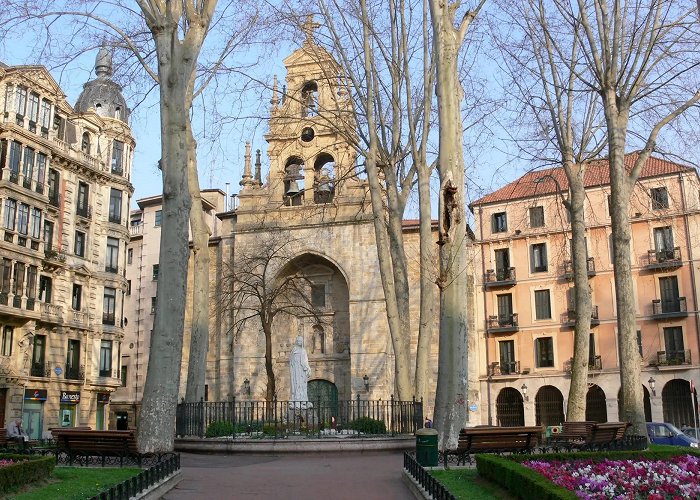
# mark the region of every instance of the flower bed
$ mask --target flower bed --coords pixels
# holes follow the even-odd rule
[[[622,500],[640,498],[659,499],[680,497],[685,498],[697,498],[700,494],[700,458],[690,455],[680,455],[664,460],[638,459],[592,461],[594,460],[552,461],[530,460],[522,462],[522,465],[538,472],[556,484],[574,492],[580,498],[589,500],[608,499]]]
[[[25,484],[48,478],[51,474],[55,465],[55,457],[51,456],[41,456],[4,454],[0,456],[0,461],[3,462],[0,468],[0,496],[5,493]]]

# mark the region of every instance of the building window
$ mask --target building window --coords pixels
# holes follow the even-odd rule
[[[20,234],[24,235],[28,235],[29,217],[29,205],[20,202],[18,212],[17,229]]]
[[[325,307],[326,303],[326,290],[325,284],[311,284],[311,302],[314,307]]]
[[[68,379],[76,380],[80,379],[80,340],[69,339],[67,348],[66,369],[65,377]]]
[[[42,335],[35,335],[33,341],[31,376],[41,377],[45,376],[45,366],[44,368],[45,360],[46,336]]]
[[[118,175],[123,175],[123,157],[124,143],[120,141],[114,140],[112,144],[111,172]]]
[[[657,188],[652,188],[650,191],[650,195],[652,203],[652,209],[654,210],[665,209],[669,208],[668,193],[666,187],[659,187]]]
[[[77,206],[76,211],[77,215],[87,218],[88,216],[89,186],[88,184],[83,182],[79,182],[78,191]]]
[[[16,183],[18,182],[20,160],[21,156],[21,146],[19,142],[14,141],[11,143],[10,150],[9,166],[10,170],[10,181]]]
[[[316,82],[311,81],[306,83],[305,83],[302,89],[302,95],[301,99],[302,103],[302,117],[318,116],[318,87]]]
[[[34,150],[28,148],[24,148],[23,175],[23,187],[31,190],[31,185],[34,167],[34,161],[35,155]]]
[[[122,191],[118,189],[111,188],[110,196],[109,209],[109,221],[114,223],[121,224],[122,200]]]
[[[12,291],[15,296],[15,300],[19,300],[24,292],[25,265],[24,263],[16,262],[14,265],[14,276],[13,289]],[[19,307],[19,304],[16,303],[16,306]]]
[[[40,209],[36,208],[32,208],[31,219],[31,237],[38,240],[41,234],[41,224],[42,214]]]
[[[548,270],[547,257],[547,252],[546,243],[540,243],[531,245],[530,250],[531,272],[545,272]]]
[[[81,309],[82,287],[82,285],[78,284],[73,284],[72,299],[72,309],[76,311],[80,311]]]
[[[29,97],[27,114],[30,121],[34,123],[35,126],[38,121],[39,117],[39,96],[34,93],[30,93]]]
[[[497,300],[498,318],[499,326],[508,326],[513,324],[513,313],[512,294],[502,294],[497,296]]]
[[[53,232],[54,226],[53,222],[44,220],[44,248],[45,252],[51,252],[53,247]]]
[[[156,311],[157,297],[151,297],[151,314],[155,314]]]
[[[13,335],[14,329],[12,326],[6,326],[3,328],[2,339],[2,344],[1,348],[2,350],[0,354],[3,356],[11,356],[12,352]]]
[[[22,117],[24,116],[26,111],[27,89],[23,87],[17,87],[16,92],[15,109],[16,113]],[[18,123],[21,125],[23,123]]]
[[[100,355],[99,376],[104,377],[110,377],[112,368],[112,341],[106,340],[102,340],[100,348]]]
[[[85,257],[85,240],[86,236],[84,232],[76,231],[75,234],[74,251],[75,255],[81,257]]]
[[[542,206],[538,206],[529,208],[530,227],[534,228],[541,227],[545,226],[544,214],[544,210]]]
[[[38,267],[30,265],[27,269],[27,286],[26,291],[27,299],[27,307],[29,308],[30,300],[33,305],[36,298],[36,292],[38,271]]]
[[[553,342],[552,337],[543,337],[535,339],[535,346],[537,366],[541,368],[554,367]]]
[[[13,231],[15,230],[16,208],[17,203],[15,200],[7,198],[5,202],[4,223],[4,227],[9,230]]]
[[[127,366],[122,364],[121,369],[121,386],[126,388],[127,384],[127,378],[128,380],[127,371]]]
[[[118,264],[119,242],[118,238],[107,237],[107,246],[105,266],[105,272],[116,273],[118,272]]]
[[[507,232],[507,217],[506,212],[501,212],[492,214],[492,233]]]
[[[49,127],[51,118],[51,103],[46,100],[42,100],[41,107],[41,122],[42,132],[44,131],[48,132]]]
[[[59,189],[60,175],[58,171],[49,167],[48,193],[49,203],[54,206],[59,206]]]
[[[514,343],[513,339],[508,341],[503,341],[499,342],[500,366],[500,374],[505,375],[517,373],[517,369],[515,356]]]
[[[152,279],[155,281],[157,281],[159,276],[159,264],[155,264],[152,268]]]
[[[659,278],[659,283],[661,306],[661,311],[665,313],[681,312],[681,303],[679,295],[678,281],[676,276],[667,276]]]
[[[536,313],[535,318],[537,320],[551,319],[551,314],[550,291],[548,290],[535,290],[535,309]]]
[[[655,248],[657,256],[657,260],[660,262],[673,259],[674,257],[674,247],[672,230],[670,226],[655,228],[654,231],[654,236]]]
[[[39,279],[39,299],[45,303],[51,303],[52,297],[52,278],[44,275],[41,275]]]
[[[84,132],[82,136],[81,147],[81,151],[89,155],[91,150],[91,146],[90,135],[88,132]]]
[[[155,227],[160,227],[162,223],[162,210],[157,210],[155,213]]]
[[[643,359],[643,351],[642,336],[642,332],[641,330],[637,330],[636,335],[637,333],[637,341],[640,358],[641,356]]]
[[[46,172],[47,158],[46,154],[41,153],[37,153],[37,180],[35,189],[37,193],[42,194],[44,193],[44,184]]]
[[[4,294],[9,294],[10,290],[12,269],[12,260],[7,258],[3,258],[2,277],[2,287],[1,292]]]
[[[116,289],[107,287],[104,288],[103,305],[103,319],[102,323],[106,325],[115,325],[116,296]]]
[[[133,258],[133,249],[129,248],[128,250],[127,248],[127,264],[132,264]]]
[[[685,363],[691,361],[686,359],[682,327],[666,327],[664,330],[664,337],[667,363],[676,365]]]
[[[127,286],[126,295],[131,295],[131,280],[127,280]]]

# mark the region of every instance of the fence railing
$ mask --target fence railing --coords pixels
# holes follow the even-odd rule
[[[428,494],[430,498],[437,500],[454,500],[456,497],[451,493],[436,479],[417,462],[414,455],[410,452],[404,452],[404,468]]]
[[[97,495],[92,497],[91,500],[128,499],[136,496],[147,489],[172,475],[180,469],[180,454],[169,454],[161,458],[153,465],[143,470],[137,475],[130,478],[103,491]]]
[[[309,402],[289,401],[234,400],[222,402],[179,403],[177,407],[176,422],[176,435],[206,437],[208,428],[212,427],[211,437],[218,436],[233,437],[247,435],[252,437],[283,438],[292,435],[319,437],[341,433],[353,435],[380,434],[412,434],[423,425],[423,401],[398,401],[393,396],[388,400],[361,400],[359,394],[354,400],[330,401],[321,399]]]

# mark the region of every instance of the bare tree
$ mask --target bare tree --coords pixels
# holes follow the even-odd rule
[[[611,210],[612,214],[614,266],[621,386],[623,405],[622,414],[633,423],[633,432],[646,436],[640,357],[636,341],[635,308],[630,243],[631,237],[628,207],[634,186],[644,165],[655,148],[661,130],[700,100],[699,86],[693,75],[697,68],[700,43],[697,32],[696,2],[657,0],[644,5],[617,0],[590,2],[579,0],[575,3],[559,0],[553,2],[555,8],[569,24],[579,38],[585,66],[579,69],[577,76],[599,96],[605,118],[611,182]],[[626,149],[632,144],[641,144],[641,150],[626,163]]]
[[[51,38],[53,26],[57,20],[70,19],[81,28],[86,46],[110,39],[114,46],[123,48],[135,56],[144,72],[158,84],[160,97],[161,139],[161,165],[163,181],[163,208],[160,267],[161,275],[151,349],[159,354],[150,358],[140,417],[139,444],[143,452],[170,451],[173,447],[173,431],[180,378],[189,252],[188,226],[193,192],[199,193],[196,172],[196,146],[190,118],[194,99],[221,68],[223,63],[250,31],[252,24],[244,24],[240,30],[227,36],[213,63],[200,73],[199,60],[204,42],[211,29],[218,2],[214,0],[203,2],[191,1],[177,2],[137,0],[138,9],[123,7],[114,11],[114,5],[108,1],[56,2],[39,6],[33,0],[7,2],[3,17],[7,24],[16,26],[35,21],[44,22],[47,36]],[[200,321],[194,331],[208,336],[208,322]],[[231,25],[236,26],[232,17],[223,9],[222,14]],[[208,266],[195,269],[195,274],[208,273]],[[202,228],[195,217],[192,229]],[[68,43],[65,50],[70,51],[75,47]],[[196,84],[201,75],[199,91]],[[217,27],[226,26],[222,21]]]
[[[461,1],[429,0],[432,26],[433,48],[436,70],[436,90],[439,121],[439,151],[438,170],[440,181],[439,216],[440,274],[438,284],[440,291],[440,319],[439,364],[434,421],[441,449],[456,448],[459,431],[466,421],[468,392],[468,336],[467,287],[468,239],[466,232],[465,184],[462,117],[460,104],[463,98],[462,86],[459,80],[458,59],[467,32],[486,0],[481,0],[474,9],[460,10]],[[461,19],[457,20],[458,11]]]
[[[271,402],[276,398],[276,381],[273,365],[272,341],[275,318],[282,314],[299,317],[304,316],[314,316],[317,322],[321,321],[317,309],[313,305],[311,297],[311,280],[293,263],[294,249],[301,242],[290,237],[288,232],[281,231],[268,233],[255,241],[237,248],[232,260],[224,263],[224,270],[221,277],[223,293],[216,306],[228,314],[233,311],[233,321],[230,327],[234,337],[239,337],[250,322],[259,322],[265,338],[266,401]]]
[[[588,161],[600,153],[606,142],[600,137],[602,126],[600,109],[595,94],[578,80],[577,75],[581,53],[576,32],[565,32],[566,24],[547,8],[545,0],[530,0],[515,4],[503,2],[502,6],[509,22],[498,26],[496,41],[506,64],[508,79],[505,92],[515,97],[520,106],[519,111],[533,127],[524,127],[517,139],[522,151],[532,160],[546,164],[562,165],[566,177],[568,196],[563,196],[563,188],[557,178],[549,174],[540,177],[542,189],[562,193],[562,203],[569,214],[572,231],[572,245],[573,280],[575,293],[573,309],[576,313],[574,332],[574,352],[571,381],[567,407],[567,420],[585,421],[588,383],[590,324],[592,311],[592,303],[588,277],[584,211],[585,192],[584,177]]]

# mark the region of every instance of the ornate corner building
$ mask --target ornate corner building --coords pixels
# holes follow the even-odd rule
[[[124,323],[123,306],[126,291],[125,254],[129,236],[127,211],[134,187],[130,183],[134,142],[128,123],[129,111],[118,84],[112,81],[111,55],[104,47],[98,54],[95,67],[96,78],[87,82],[74,108],[66,100],[66,96],[44,66],[0,66],[0,217],[0,421],[2,425],[21,416],[32,439],[42,438],[52,426],[87,426],[97,429],[106,428],[110,395],[120,384],[120,362]]]

